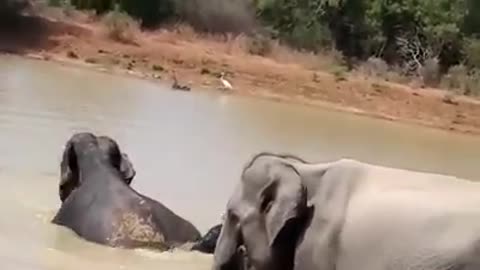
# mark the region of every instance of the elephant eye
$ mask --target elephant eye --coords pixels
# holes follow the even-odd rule
[[[227,218],[230,222],[237,223],[239,220],[238,214],[237,216],[230,208],[227,212]]]

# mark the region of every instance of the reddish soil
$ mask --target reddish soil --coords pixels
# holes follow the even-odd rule
[[[0,36],[7,38],[0,40],[0,50],[30,56],[35,55],[45,60],[68,62],[115,72],[124,72],[146,78],[171,81],[174,71],[180,83],[191,86],[193,90],[209,89],[216,90],[221,85],[217,75],[223,70],[234,87],[230,93],[312,105],[392,120],[405,122],[465,133],[480,134],[480,101],[472,98],[453,96],[446,96],[446,92],[436,89],[420,89],[356,75],[335,76],[307,65],[304,60],[280,61],[278,57],[262,57],[249,54],[242,46],[242,39],[201,36],[186,28],[180,31],[168,30],[136,34],[135,42],[127,44],[114,41],[107,36],[101,23],[85,19],[65,22],[43,18],[28,18],[19,24],[14,32],[0,29]]]

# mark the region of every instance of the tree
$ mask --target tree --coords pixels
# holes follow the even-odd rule
[[[130,15],[140,20],[143,27],[153,27],[174,15],[175,7],[173,0],[120,0],[120,5],[121,9],[125,11]]]
[[[413,60],[413,55],[422,57],[415,59],[420,65],[428,58],[439,57],[441,65],[448,66],[455,64],[461,51],[462,34],[461,29],[463,22],[465,0],[369,0],[367,7],[367,26],[372,37],[374,51],[376,51],[389,62],[400,62]],[[417,52],[412,54],[412,49]]]
[[[30,3],[29,2],[28,0],[0,0],[0,20],[6,21],[11,19],[18,15],[23,10],[28,7]]]
[[[476,0],[467,0],[466,7],[466,13],[464,23],[464,31],[465,31],[467,35],[471,35],[475,36],[480,37],[480,1]]]

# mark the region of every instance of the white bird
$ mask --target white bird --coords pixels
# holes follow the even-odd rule
[[[225,73],[223,71],[221,74],[220,81],[222,82],[224,90],[225,89],[232,90],[233,88],[229,81],[228,81],[223,77],[225,77]]]

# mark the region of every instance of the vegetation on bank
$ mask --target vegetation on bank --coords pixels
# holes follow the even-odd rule
[[[105,15],[105,21],[113,38],[123,42],[133,39],[132,28],[139,26],[146,30],[156,28],[173,21],[187,23],[200,32],[220,34],[230,33],[250,35],[250,53],[268,56],[271,52],[272,44],[280,42],[298,50],[312,52],[320,57],[326,53],[336,52],[339,67],[335,68],[335,72],[340,74],[348,70],[354,70],[391,80],[402,82],[413,79],[420,80],[424,86],[439,87],[455,90],[459,94],[480,95],[480,1],[476,0],[187,0],[48,0],[53,5],[86,10],[94,10],[97,15]],[[0,0],[0,11],[3,7],[3,3],[22,2],[21,0]]]
[[[29,1],[27,0],[0,0],[0,21],[3,25],[9,21],[14,18],[23,10],[29,6]]]

